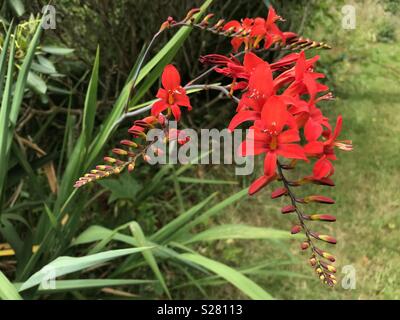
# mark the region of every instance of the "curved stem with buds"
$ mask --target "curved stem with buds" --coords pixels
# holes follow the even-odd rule
[[[332,287],[336,282],[336,278],[330,273],[326,269],[326,265],[323,261],[322,264],[319,255],[321,254],[321,250],[317,248],[314,243],[312,233],[306,224],[304,215],[302,211],[298,205],[299,201],[292,190],[290,182],[285,176],[283,172],[283,168],[280,162],[277,160],[277,166],[280,178],[286,190],[296,214],[300,225],[305,235],[307,240],[305,241],[310,247],[312,254],[310,260],[312,267],[314,267],[320,278],[323,281]],[[301,247],[304,250],[309,248],[305,248]]]

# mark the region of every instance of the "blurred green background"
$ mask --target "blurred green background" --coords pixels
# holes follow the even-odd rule
[[[396,0],[336,1],[261,1],[215,0],[207,11],[226,19],[266,15],[268,5],[272,4],[286,22],[279,25],[285,30],[297,32],[305,37],[330,44],[333,49],[309,51],[308,55],[319,54],[318,70],[327,74],[326,81],[337,99],[333,102],[325,102],[321,108],[333,119],[341,113],[345,121],[342,137],[353,141],[354,152],[340,153],[334,178],[336,187],[324,192],[337,200],[336,205],[328,208],[339,220],[334,224],[320,227],[338,238],[339,242],[332,251],[337,258],[339,282],[335,288],[327,288],[316,278],[299,249],[297,241],[282,241],[226,239],[196,244],[195,250],[244,272],[277,299],[399,299],[400,195],[399,139],[400,103],[400,48],[399,44],[400,4]],[[168,16],[183,17],[190,8],[201,6],[202,1],[178,0],[136,0],[97,1],[57,0],[52,2],[57,11],[57,29],[44,31],[39,44],[50,62],[45,70],[36,65],[36,78],[28,80],[29,88],[25,95],[16,129],[17,140],[27,162],[32,165],[31,171],[17,159],[10,167],[3,211],[11,212],[14,208],[34,229],[40,216],[45,215],[42,201],[53,201],[57,196],[59,183],[78,137],[87,87],[97,45],[100,49],[100,76],[95,127],[103,123],[124,86],[131,69],[144,46]],[[260,165],[252,177],[235,177],[233,166],[207,165],[186,167],[184,177],[215,181],[208,183],[198,183],[185,179],[169,180],[179,168],[174,169],[157,182],[157,187],[140,200],[137,196],[143,186],[153,183],[160,168],[140,166],[135,173],[88,187],[83,211],[76,220],[76,230],[81,232],[91,225],[98,224],[112,229],[133,219],[139,223],[145,234],[153,234],[177,215],[177,208],[182,212],[217,191],[218,202],[246,187],[262,170]],[[243,224],[289,230],[292,218],[279,214],[283,201],[269,199],[268,191],[251,198],[245,197],[213,217],[204,221],[198,230],[224,224]],[[196,76],[205,67],[198,62],[199,55],[217,52],[225,54],[230,51],[229,40],[195,29],[173,60],[185,82]],[[183,125],[193,128],[224,128],[233,114],[231,102],[215,93],[207,92],[192,97],[193,112],[184,116]],[[200,281],[201,288],[190,282],[176,282],[175,265],[167,264],[161,267],[167,281],[174,289],[174,298],[246,298],[233,286],[211,278]],[[4,41],[6,22],[14,18],[19,24],[29,20],[31,13],[38,14],[47,1],[2,1],[0,15],[2,20],[0,44]],[[349,290],[342,287],[342,266],[352,265],[356,272],[356,289]],[[83,294],[79,292],[66,293],[63,298],[121,297],[121,293],[102,290]],[[344,5],[354,5],[356,21],[355,29],[344,29],[342,22]],[[104,154],[123,137],[132,120],[125,120],[103,149]],[[0,270],[13,279],[15,263],[13,256],[0,257]],[[22,59],[32,33],[29,26],[21,29],[21,47],[16,51]],[[156,54],[172,36],[173,30],[160,37],[151,53]],[[137,103],[152,99],[158,87],[157,81]],[[63,254],[78,256],[83,252],[75,247],[61,250]],[[147,294],[146,288],[140,290],[140,297],[163,297],[161,288],[155,295]],[[62,54],[47,49],[55,46],[66,48]],[[120,289],[131,294],[139,294],[136,289]],[[218,76],[212,75],[210,82],[219,80]]]

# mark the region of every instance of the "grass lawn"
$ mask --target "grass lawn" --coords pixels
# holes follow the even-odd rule
[[[301,253],[299,249],[299,240],[286,244],[275,245],[265,241],[241,241],[220,243],[220,249],[217,245],[214,253],[231,265],[262,265],[265,261],[265,266],[252,274],[253,278],[263,285],[274,297],[281,299],[399,299],[400,263],[400,190],[399,186],[400,176],[399,158],[400,144],[400,90],[399,86],[400,64],[400,47],[396,44],[375,44],[368,46],[371,51],[368,59],[353,59],[351,71],[347,76],[347,87],[341,87],[339,97],[325,107],[332,118],[339,114],[344,116],[344,128],[340,137],[353,140],[354,151],[350,153],[338,151],[339,161],[335,163],[336,171],[334,178],[336,188],[312,187],[313,192],[331,196],[338,202],[332,206],[319,205],[314,208],[321,213],[330,213],[336,215],[338,220],[333,224],[322,223],[315,229],[335,235],[338,240],[337,246],[326,246],[326,250],[337,256],[338,284],[334,289],[323,286],[308,265],[308,256]],[[283,216],[278,212],[287,199],[271,200],[268,193],[272,188],[253,198],[242,201],[238,207],[226,214],[219,223],[241,223],[290,230],[291,224],[296,221],[293,217]],[[343,276],[342,269],[346,265],[352,265],[356,272],[356,290],[344,290],[341,284]],[[227,294],[232,298],[240,298],[235,290],[225,287],[212,289],[217,297],[226,298]],[[299,190],[303,195],[305,190]]]

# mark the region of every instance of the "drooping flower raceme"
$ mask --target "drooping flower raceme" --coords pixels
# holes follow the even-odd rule
[[[337,219],[333,215],[325,213],[305,214],[303,206],[309,203],[334,204],[334,199],[321,195],[309,195],[301,198],[294,194],[293,188],[310,183],[326,186],[335,186],[332,177],[335,172],[333,162],[337,160],[335,153],[336,148],[346,151],[352,150],[351,140],[338,140],[342,126],[342,116],[338,116],[335,126],[332,126],[329,120],[318,106],[321,101],[333,98],[327,86],[320,81],[326,76],[316,71],[317,56],[306,57],[305,50],[313,48],[329,48],[326,44],[302,38],[291,32],[282,32],[277,25],[278,21],[282,20],[271,6],[266,18],[258,17],[226,22],[221,19],[211,27],[209,19],[214,15],[209,14],[199,23],[195,23],[193,17],[199,10],[193,8],[180,23],[170,17],[163,23],[158,34],[173,27],[186,26],[198,27],[230,38],[234,53],[227,56],[215,53],[200,57],[200,61],[206,65],[211,65],[214,71],[228,79],[226,86],[213,86],[203,85],[205,89],[215,88],[228,95],[235,102],[232,119],[227,126],[231,131],[240,126],[247,126],[250,130],[238,151],[241,155],[263,157],[263,173],[249,186],[249,194],[254,195],[275,181],[281,185],[270,194],[273,199],[284,196],[290,201],[280,210],[284,214],[296,214],[298,223],[293,225],[290,232],[294,234],[303,233],[304,239],[300,245],[301,250],[310,250],[310,263],[323,282],[332,285],[336,284],[334,261],[334,256],[319,247],[315,241],[320,241],[332,244],[336,244],[336,239],[332,236],[315,231],[307,225],[315,221],[333,222]],[[186,90],[190,85],[182,86],[178,70],[171,64],[165,67],[161,77],[162,88],[158,89],[157,100],[151,107],[151,115],[135,121],[128,131],[133,137],[121,141],[121,147],[112,150],[118,157],[104,157],[106,164],[98,166],[75,183],[75,187],[80,187],[88,183],[120,172],[126,168],[130,171],[134,170],[137,159],[142,157],[144,161],[148,160],[147,150],[154,147],[151,142],[143,142],[149,129],[157,127],[168,130],[165,142],[176,140],[180,144],[186,143],[188,139],[180,137],[181,130],[168,128],[167,124],[170,119],[180,120],[182,108],[192,109]],[[294,180],[286,178],[285,171],[294,169],[298,161],[309,164],[309,169],[304,176]],[[267,50],[272,48],[288,52],[278,60],[271,62],[266,61],[259,52],[261,48]],[[209,69],[190,83],[209,73]],[[244,52],[235,53],[244,46]]]

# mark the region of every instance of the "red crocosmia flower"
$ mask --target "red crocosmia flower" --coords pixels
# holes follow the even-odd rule
[[[248,85],[248,81],[251,75],[257,66],[261,64],[266,63],[254,53],[250,52],[245,54],[242,66],[241,62],[237,58],[233,57],[229,58],[225,56],[216,54],[212,54],[201,57],[200,61],[203,63],[212,64],[223,66],[223,68],[215,68],[215,71],[233,79],[233,82],[231,86],[233,90],[245,89]],[[244,79],[244,81],[237,82],[237,79]]]
[[[282,130],[290,123],[290,115],[284,102],[277,96],[272,96],[267,101],[261,113],[261,119],[256,121],[251,128],[251,132],[247,135],[246,139],[241,145],[241,151],[242,155],[254,155],[266,153],[264,164],[264,175],[270,176],[274,175],[277,167],[277,157],[282,156],[288,158],[307,160],[303,149],[300,145],[292,143],[300,141],[300,137],[297,129]]]
[[[231,45],[232,45],[234,51],[237,52],[240,47],[244,42],[245,46],[245,50],[248,50],[249,46],[250,37],[249,37],[252,27],[254,23],[254,19],[246,18],[241,21],[241,22],[234,20],[227,22],[223,28],[225,31],[233,29],[234,33],[238,33],[235,35],[231,41]]]
[[[166,66],[163,72],[162,77],[162,84],[163,88],[160,88],[157,94],[157,98],[161,99],[153,104],[151,112],[154,117],[158,115],[165,110],[170,110],[174,116],[177,121],[179,121],[181,114],[180,106],[188,107],[189,112],[192,108],[190,102],[185,90],[181,85],[181,79],[178,70],[171,64]]]
[[[281,88],[287,84],[291,83],[290,88],[287,89],[289,95],[295,95],[301,93],[307,93],[307,89],[303,82],[304,77],[304,73],[311,73],[313,77],[323,77],[323,74],[316,73],[315,75],[312,71],[314,69],[314,65],[319,58],[319,56],[315,56],[309,59],[305,59],[304,50],[298,56],[297,54],[296,65],[282,73],[275,79],[274,84],[277,89]],[[318,83],[318,92],[327,90],[325,86],[321,87],[322,85]],[[295,56],[291,56],[291,60],[295,60]]]
[[[229,130],[231,131],[245,121],[253,121],[259,119],[261,115],[261,111],[267,100],[271,95],[273,91],[273,78],[271,70],[268,63],[265,62],[257,65],[254,69],[249,80],[248,90],[242,97],[239,103],[236,111],[238,112],[232,119],[228,127]]]
[[[264,47],[267,49],[274,43],[278,41],[286,42],[286,38],[283,32],[276,26],[275,22],[278,20],[283,20],[280,16],[276,14],[275,10],[271,7],[269,7],[268,15],[266,20],[261,18],[257,18],[254,23],[254,26],[251,31],[251,36],[256,37],[255,44],[254,46],[257,47],[258,43],[262,39],[264,39]]]
[[[326,86],[317,82],[316,80],[325,77],[325,75],[321,73],[317,73],[313,72],[313,64],[307,61],[305,57],[304,51],[302,51],[297,61],[295,68],[295,81],[287,88],[285,92],[289,95],[296,94],[303,94],[307,93],[309,96],[309,103],[313,103],[317,93],[330,89]]]
[[[290,54],[289,54],[280,59],[280,60],[270,64],[271,69],[272,71],[276,71],[288,66],[294,63],[298,60],[299,54],[297,53],[292,53]]]
[[[342,127],[342,115],[337,118],[336,126],[333,132],[330,129],[325,135],[326,141],[313,141],[308,143],[304,148],[305,152],[310,155],[318,156],[319,160],[315,164],[313,170],[313,174],[315,178],[319,179],[331,176],[334,172],[334,167],[330,161],[337,160],[335,153],[334,147],[337,147],[342,150],[347,151],[352,151],[352,146],[351,141],[345,140],[336,140],[339,135]]]

